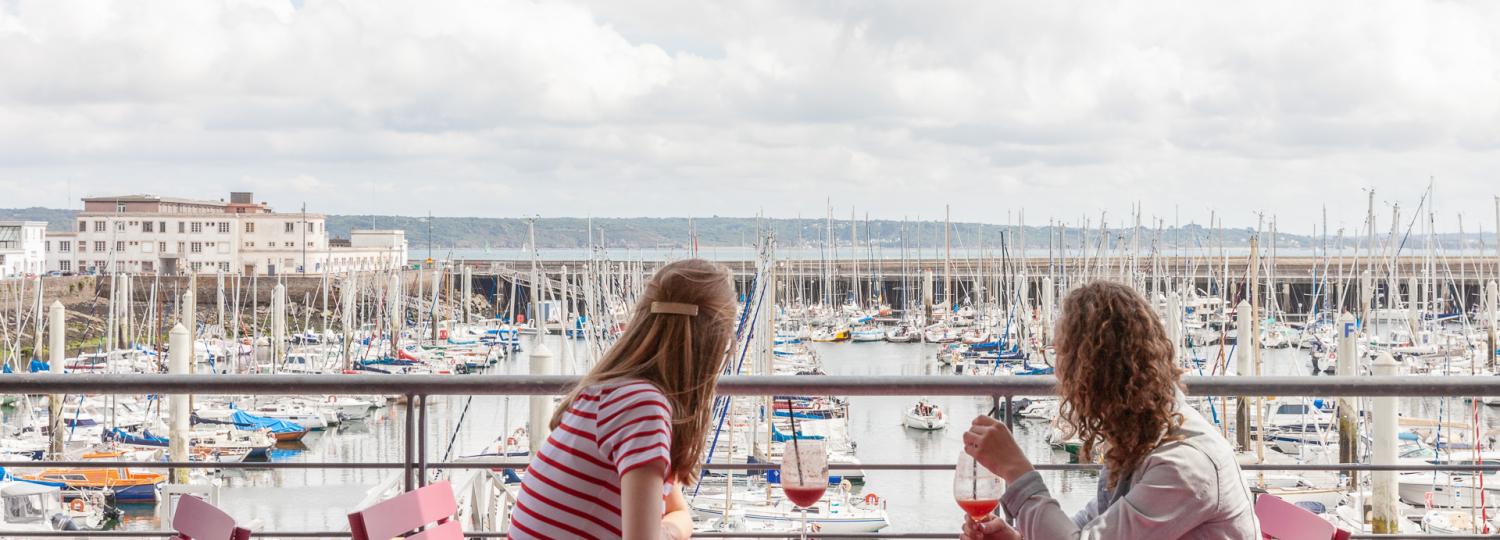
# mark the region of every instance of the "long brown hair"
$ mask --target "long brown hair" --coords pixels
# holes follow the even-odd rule
[[[696,481],[710,419],[715,386],[732,343],[736,304],[729,272],[725,267],[700,259],[688,259],[664,265],[656,271],[635,305],[632,317],[621,336],[592,369],[560,403],[551,420],[551,428],[556,429],[564,414],[582,390],[592,385],[622,379],[643,379],[655,385],[666,397],[672,408],[672,439],[668,477],[687,484]],[[652,304],[659,302],[697,305],[697,314],[653,313]]]
[[[1123,284],[1096,281],[1077,289],[1064,298],[1056,328],[1057,376],[1064,415],[1082,441],[1083,456],[1091,456],[1101,441],[1104,447],[1102,459],[1109,469],[1108,487],[1112,488],[1160,444],[1172,438],[1170,432],[1184,421],[1176,408],[1181,370],[1175,363],[1172,344],[1155,312],[1140,293]]]

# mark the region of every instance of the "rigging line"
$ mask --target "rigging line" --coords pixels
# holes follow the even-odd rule
[[[755,303],[754,313],[757,317],[749,318],[751,311],[748,304],[741,314],[737,336],[751,335],[753,332],[764,297],[765,287],[759,287],[759,275],[751,278],[749,285],[752,290],[751,294],[759,298]],[[731,404],[729,398],[725,397],[716,397],[714,408],[719,410],[713,439],[710,444],[705,460],[705,464],[711,462]],[[740,357],[735,367],[736,374],[741,371],[751,345],[743,339],[738,340],[745,344],[740,353]],[[696,499],[701,489],[701,481],[694,485],[692,499]],[[770,410],[765,411],[768,422],[770,418]]]
[[[455,425],[454,429],[444,453],[443,461],[448,461],[451,455],[457,439],[474,398],[471,394],[467,399],[459,417]],[[432,478],[436,479],[440,471],[434,470]],[[426,404],[424,399],[423,405],[425,408]],[[505,429],[510,429],[507,425]]]

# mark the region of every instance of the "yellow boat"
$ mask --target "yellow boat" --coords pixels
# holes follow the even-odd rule
[[[840,328],[832,332],[826,331],[815,331],[811,337],[811,341],[818,342],[841,342],[850,340],[851,332],[849,328]]]

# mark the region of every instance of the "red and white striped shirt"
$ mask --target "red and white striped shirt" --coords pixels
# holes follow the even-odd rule
[[[669,469],[672,431],[670,403],[655,386],[643,380],[622,380],[590,386],[580,393],[530,463],[514,508],[509,536],[513,539],[620,538],[622,526],[620,480],[629,471],[657,461]]]

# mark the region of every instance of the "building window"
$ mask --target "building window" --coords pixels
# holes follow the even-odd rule
[[[102,221],[96,221],[94,225],[94,232],[105,232],[106,228],[106,222],[101,220]]]
[[[191,222],[191,229],[192,233],[202,233],[202,222]]]
[[[229,262],[219,262],[219,271],[228,273],[229,269]]]
[[[124,241],[116,241],[115,246],[115,251],[120,252],[125,252],[125,245]]]
[[[59,262],[59,269],[64,272],[68,272],[71,271],[71,261],[64,260]]]
[[[94,250],[97,252],[105,252],[107,249],[105,241],[94,241]]]
[[[143,221],[142,224],[142,233],[154,233],[154,227],[155,223],[150,221]]]
[[[83,241],[79,241],[78,244],[78,249],[80,252],[84,252],[88,251],[87,248],[87,243]]]
[[[126,204],[122,202],[117,202],[116,207],[116,212],[125,212],[126,210]]]
[[[154,272],[154,264],[150,261],[143,261],[141,264],[142,272]]]
[[[165,253],[166,251],[166,243],[164,242],[158,242],[157,244],[157,248],[159,253]]]
[[[71,252],[71,241],[59,241],[59,252]]]
[[[191,264],[191,268],[193,272],[197,272],[201,271],[203,263],[198,261],[192,261]]]
[[[255,245],[255,243],[253,242],[245,242],[245,247],[249,248],[253,248]]]
[[[185,222],[179,221],[177,224],[178,233],[180,234],[185,232]]]
[[[87,222],[80,220],[78,223],[78,232],[87,232]]]
[[[46,241],[45,244],[45,251],[48,252],[52,252],[52,242],[50,241]]]
[[[255,222],[245,222],[245,233],[255,233]]]
[[[115,223],[115,228],[116,232],[124,232],[126,227],[126,223],[122,221]]]
[[[294,247],[294,243],[292,242],[284,242],[284,247],[285,247],[289,248]]]
[[[192,242],[190,246],[191,253],[202,253],[202,242]]]
[[[158,231],[162,233],[167,233],[168,229],[165,221],[159,221]]]
[[[291,233],[295,232],[295,222],[285,222],[285,233]]]
[[[218,225],[218,232],[222,234],[226,234],[230,232],[230,226],[229,222],[220,222]]]
[[[107,266],[106,261],[102,260],[95,260],[94,263],[95,263],[94,268],[99,272],[103,272],[107,271]]]

